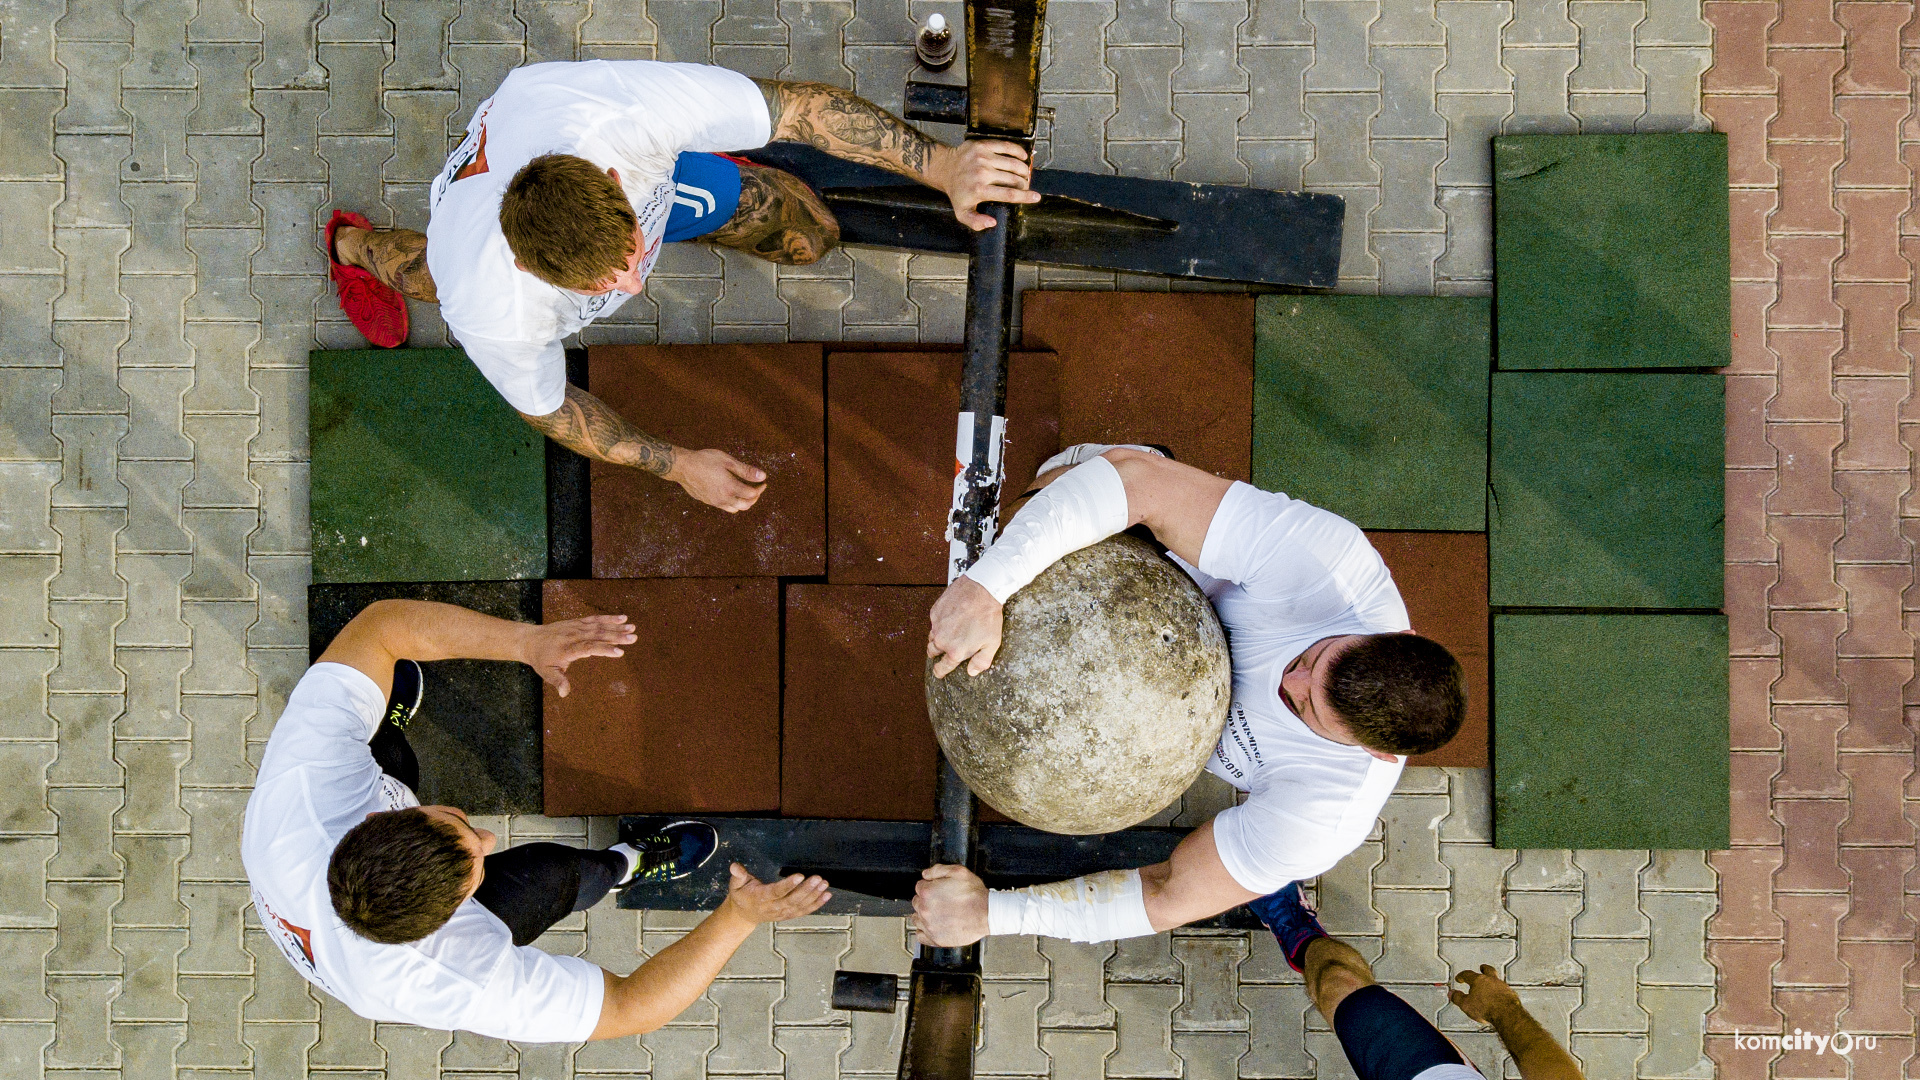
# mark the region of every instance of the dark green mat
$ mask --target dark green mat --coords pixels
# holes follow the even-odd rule
[[[1719,367],[1730,363],[1730,290],[1726,135],[1719,133],[1680,134],[1508,136],[1494,138],[1495,283],[1499,369]]]
[[[1253,484],[1280,491],[1335,512],[1370,530],[1482,531],[1486,528],[1487,401],[1489,368],[1489,304],[1484,298],[1299,295],[1261,297],[1257,305],[1253,425]]]
[[[1728,637],[1725,616],[1688,614],[1566,615],[1496,615],[1494,622],[1495,705],[1493,731],[1494,844],[1499,848],[1725,849],[1729,841]]]
[[[545,577],[548,559],[544,438],[516,415],[459,350],[316,351],[310,355],[311,491],[314,582],[391,582],[524,579]]]
[[[1717,374],[1497,373],[1492,382],[1492,466],[1488,508],[1491,602],[1494,607],[1721,608],[1723,601],[1723,391]]]

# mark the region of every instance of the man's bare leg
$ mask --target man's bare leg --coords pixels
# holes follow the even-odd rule
[[[1370,966],[1358,951],[1344,942],[1331,937],[1319,937],[1309,942],[1304,957],[1305,979],[1309,995],[1317,1008],[1330,1024],[1338,1006],[1347,996],[1376,982]]]
[[[741,250],[783,265],[806,265],[817,261],[839,243],[839,225],[822,200],[803,182],[791,174],[775,168],[747,166],[740,169],[742,185],[738,207],[728,223],[698,239]]]
[[[334,234],[335,257],[341,262],[369,271],[380,281],[410,299],[428,303],[437,303],[437,291],[428,269],[425,255],[427,239],[424,234],[408,229],[368,230],[342,225]]]

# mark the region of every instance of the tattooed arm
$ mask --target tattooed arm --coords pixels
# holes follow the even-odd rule
[[[1028,190],[1031,174],[1026,151],[1014,143],[995,140],[971,140],[956,148],[939,143],[875,105],[844,89],[820,83],[755,80],[766,98],[773,125],[773,140],[805,142],[841,158],[895,171],[948,194],[958,219],[976,230],[991,227],[994,220],[974,209],[980,202],[1037,203],[1039,194]]]
[[[733,514],[751,507],[765,488],[766,474],[717,449],[688,451],[641,431],[596,397],[569,383],[561,408],[543,416],[520,414],[528,423],[548,437],[582,455],[610,463],[638,467],[682,486],[693,498]]]

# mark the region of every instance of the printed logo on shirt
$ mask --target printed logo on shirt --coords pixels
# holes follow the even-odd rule
[[[429,211],[436,209],[446,190],[456,180],[487,171],[484,160],[485,129],[483,121],[491,105],[491,99],[482,105],[469,125],[467,136],[456,148],[430,186],[429,197]],[[480,167],[472,172],[462,172],[478,161]]]
[[[1229,718],[1215,749],[1214,756],[1233,779],[1246,780],[1248,767],[1257,768],[1264,764],[1257,741],[1243,707],[1236,699],[1230,704]],[[1228,752],[1230,742],[1237,755],[1230,756]]]
[[[261,922],[264,930],[299,974],[328,993],[338,996],[334,989],[317,973],[311,949],[311,932],[306,928],[295,925],[277,913],[264,899],[257,888],[251,890],[253,904],[262,916]]]

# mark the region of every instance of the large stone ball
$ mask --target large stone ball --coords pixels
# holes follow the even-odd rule
[[[1106,833],[1132,826],[1166,808],[1193,783],[1217,743],[1231,702],[1231,670],[1227,640],[1209,602],[1190,578],[1149,543],[1121,534],[1079,551],[1051,566],[1006,603],[1003,642],[991,668],[974,678],[962,667],[941,679],[926,677],[929,712],[939,743],[954,768],[983,802],[1033,828],[1064,834]]]

